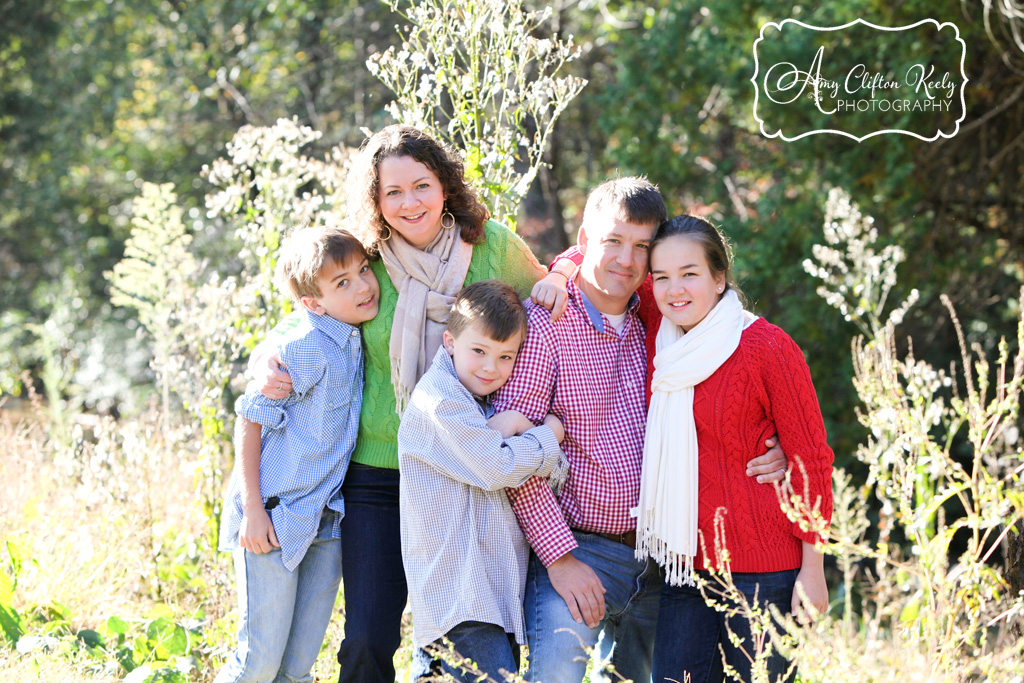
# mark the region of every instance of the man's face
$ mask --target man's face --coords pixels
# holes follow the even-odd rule
[[[604,211],[585,221],[580,230],[578,247],[583,256],[580,272],[582,282],[578,283],[596,308],[603,313],[616,315],[624,312],[629,300],[647,275],[649,247],[657,228],[656,224],[634,224],[621,219],[615,211]]]

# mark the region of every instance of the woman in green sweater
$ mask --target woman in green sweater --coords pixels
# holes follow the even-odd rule
[[[369,138],[350,176],[358,185],[354,196],[352,229],[371,253],[381,256],[371,266],[380,284],[379,314],[361,327],[365,348],[365,382],[358,438],[342,490],[346,513],[341,526],[346,623],[344,639],[339,650],[340,682],[392,683],[395,679],[393,656],[400,645],[400,624],[408,593],[401,558],[397,432],[402,411],[414,387],[440,345],[452,301],[465,284],[495,278],[510,284],[524,299],[545,272],[522,240],[489,217],[489,212],[465,182],[463,165],[457,154],[415,128],[393,124]],[[292,388],[287,374],[277,369],[277,363],[257,360],[253,365],[267,375],[264,393],[271,398],[284,398]]]

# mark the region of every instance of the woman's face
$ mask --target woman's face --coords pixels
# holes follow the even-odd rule
[[[379,207],[385,221],[407,241],[422,250],[435,239],[441,229],[441,217],[444,209],[445,195],[440,180],[426,165],[408,156],[389,156],[378,164],[379,184]]]
[[[666,318],[687,332],[704,319],[717,303],[725,285],[725,273],[713,273],[707,262],[704,250],[700,243],[684,235],[677,235],[668,238],[656,245],[651,255],[651,273],[653,281],[653,293],[660,311]]]

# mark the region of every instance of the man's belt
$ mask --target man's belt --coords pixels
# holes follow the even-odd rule
[[[636,544],[636,532],[634,528],[622,533],[606,533],[587,531],[580,529],[574,529],[577,531],[600,536],[609,540],[631,547],[635,548]]]

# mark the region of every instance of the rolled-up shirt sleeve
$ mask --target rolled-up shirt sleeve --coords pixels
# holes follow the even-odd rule
[[[263,396],[258,390],[248,391],[237,399],[235,405],[235,414],[269,429],[282,429],[288,422],[288,415],[285,409],[292,397],[274,400]]]

